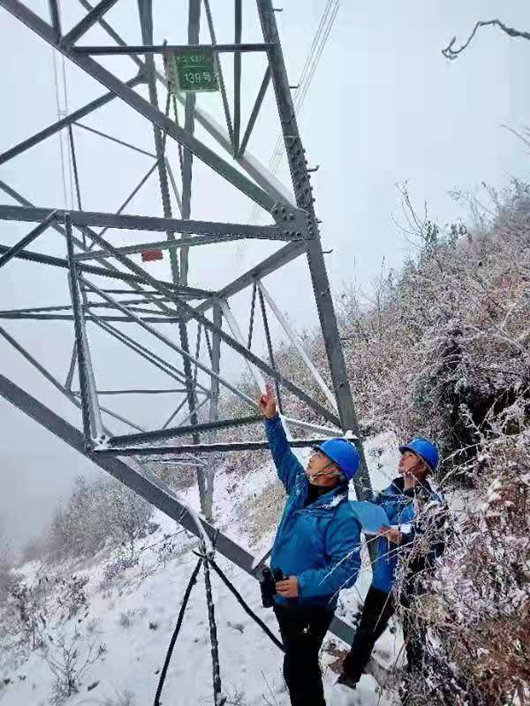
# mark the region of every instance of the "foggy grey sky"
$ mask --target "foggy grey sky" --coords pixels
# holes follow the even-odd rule
[[[417,0],[380,2],[344,0],[298,120],[309,161],[321,166],[313,181],[325,249],[334,249],[326,259],[335,292],[352,277],[368,292],[384,258],[387,266],[399,266],[410,247],[392,220],[400,215],[396,183],[406,180],[418,206],[427,200],[431,215],[444,223],[465,215],[447,193],[454,188],[480,192],[482,182],[501,187],[512,177],[528,177],[528,158],[523,145],[501,125],[517,128],[529,123],[530,101],[526,77],[530,54],[530,43],[511,39],[495,30],[485,27],[462,57],[451,64],[439,52],[455,34],[464,41],[477,19],[501,18],[509,25],[526,29],[530,15],[522,2],[483,0],[432,2]],[[78,472],[90,472],[91,465],[5,403],[0,401],[2,432],[0,439],[0,521],[17,540],[39,531],[59,496],[67,491]],[[0,49],[2,98],[0,152],[57,119],[51,49],[7,13],[0,9]],[[150,165],[149,159],[76,131],[86,210],[115,210]],[[64,207],[57,139],[52,139],[0,168],[0,177],[39,206]],[[0,276],[0,297],[4,308],[62,303],[68,298],[64,273],[52,280],[44,270],[25,264],[11,263]],[[291,83],[296,84],[326,0],[285,0],[278,22]],[[273,250],[267,242],[241,248],[236,244],[219,251],[207,245],[191,264],[191,284],[216,288]],[[203,167],[198,166],[192,216],[247,222],[253,207]],[[67,324],[33,325],[0,321],[63,378],[71,350],[72,333]],[[299,293],[309,286],[302,259],[291,265],[287,274],[270,277],[270,288],[292,322],[301,327],[315,323],[315,311]],[[152,134],[146,122],[116,101],[84,121],[152,150]],[[0,369],[74,421],[77,416],[0,341]],[[270,94],[249,149],[267,165],[279,131]],[[185,27],[174,19],[170,0],[154,0],[156,41],[184,42]],[[66,66],[71,110],[101,94],[103,89],[77,69]],[[110,20],[129,41],[140,43],[135,0],[121,0],[109,14]],[[247,117],[262,73],[259,57],[244,58],[244,110]],[[129,208],[130,213],[162,215],[155,176]],[[260,40],[253,1],[245,0],[244,40]],[[233,6],[228,0],[213,0],[220,41],[231,41],[224,5]],[[0,222],[0,243],[12,244],[31,226]],[[126,79],[135,72],[125,57],[101,61]],[[76,1],[62,0],[66,27],[82,16]],[[58,236],[48,235],[39,248],[62,255],[65,247]],[[199,103],[222,121],[218,97],[199,97]],[[86,37],[86,43],[108,43],[107,37],[97,27]],[[29,5],[46,17],[47,0],[33,0]],[[167,278],[167,260],[149,271]],[[94,340],[94,357],[103,358],[102,342]],[[233,304],[239,314],[249,305],[243,297]],[[113,242],[120,243],[127,235],[116,231]],[[12,202],[0,192],[0,203]],[[278,174],[286,182],[285,166]],[[112,380],[110,369],[101,373]]]

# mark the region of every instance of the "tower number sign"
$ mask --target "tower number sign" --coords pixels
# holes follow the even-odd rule
[[[219,90],[213,55],[211,51],[202,50],[195,52],[166,52],[164,56],[164,62],[171,92],[213,92]]]

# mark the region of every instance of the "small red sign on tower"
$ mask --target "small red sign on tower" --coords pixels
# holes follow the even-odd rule
[[[141,252],[142,262],[148,262],[155,261],[163,259],[163,254],[162,250],[158,249],[148,249],[150,250],[145,250]]]

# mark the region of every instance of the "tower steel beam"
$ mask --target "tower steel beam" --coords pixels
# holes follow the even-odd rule
[[[259,297],[262,320],[265,334],[270,364],[276,370],[276,366],[270,330],[263,293],[261,289],[259,289]],[[284,412],[281,390],[277,381],[275,381],[275,391],[278,404],[278,410],[281,416]],[[257,288],[253,291],[255,292]]]
[[[182,174],[182,217],[189,220],[191,213],[192,186],[193,172],[193,153],[183,145],[181,166]],[[189,0],[188,7],[188,45],[197,45],[199,40],[201,9],[201,0]],[[187,92],[185,98],[184,129],[188,134],[193,135],[195,128],[195,117],[196,97],[194,92]],[[189,263],[188,259],[189,251],[185,250],[180,253],[181,278],[183,283],[187,283]]]
[[[336,409],[336,400],[316,367],[311,360],[300,339],[292,329],[287,320],[268,292],[261,280],[257,280],[256,283],[260,293],[260,297],[263,303],[262,310],[265,321],[266,317],[264,303],[264,298],[286,334],[291,344],[295,347],[306,366],[321,389],[333,410]]]
[[[56,215],[56,211],[51,211],[40,224],[4,253],[0,257],[0,269],[11,260],[17,256],[20,252],[24,250],[26,246],[32,242],[46,230],[54,219]]]
[[[189,414],[192,426],[197,426],[198,422],[197,409],[198,405],[189,353],[189,342],[187,324],[182,320],[178,323],[180,343],[183,351],[183,362]],[[160,189],[163,210],[165,218],[171,218],[172,213],[169,189],[169,184],[165,158],[165,149],[166,143],[161,129],[153,123],[153,132],[158,165]],[[152,44],[153,36],[152,0],[138,0],[142,38],[144,44]],[[158,110],[158,100],[154,59],[153,54],[147,54],[145,58],[150,104]],[[172,248],[169,253],[171,266],[172,277],[174,284],[187,284],[187,273],[182,272],[183,256],[181,251],[180,268],[176,251]],[[206,484],[202,467],[197,466],[197,478],[202,512],[206,513],[207,508],[205,500]],[[182,215],[184,219],[189,219],[190,213],[186,210],[184,190],[183,186]],[[175,233],[169,228],[166,232],[168,242],[175,241]],[[200,440],[199,432],[195,431],[192,436],[193,442],[197,444]],[[196,0],[190,0],[190,5]],[[211,519],[209,514],[206,519]]]
[[[241,110],[241,77],[242,63],[241,50],[237,49],[234,54],[234,106],[233,113],[234,155],[237,156],[240,150]],[[242,32],[242,0],[234,0],[235,18],[234,27],[235,25],[235,32],[234,41],[236,45],[241,44]]]
[[[81,272],[119,280],[128,283],[132,286],[144,283],[143,277],[106,269],[104,267],[79,263],[77,269]],[[24,250],[14,255],[18,259],[24,260],[65,269],[69,267],[66,259],[30,251]],[[187,296],[192,299],[212,297],[215,293],[195,288],[176,285],[170,282],[164,283],[176,293]],[[7,253],[10,249],[8,246],[0,245],[0,254]]]
[[[162,430],[166,429],[172,421],[178,414],[187,402],[187,398],[184,398],[179,404],[177,407],[168,418],[165,422],[162,427]]]
[[[22,313],[15,311],[8,311],[6,312],[0,311],[0,319],[11,320],[55,321],[75,321],[74,315],[58,314]],[[145,323],[170,324],[178,323],[182,319],[179,317],[155,317],[145,316],[140,319]],[[131,318],[108,315],[105,315],[98,318],[102,321],[120,323],[136,323]],[[85,321],[96,321],[95,317],[91,315],[85,315]]]
[[[113,436],[108,442],[109,448],[114,448],[119,452],[120,447],[165,439],[171,439],[180,436],[189,436],[196,432],[207,432],[220,429],[224,429],[239,426],[262,423],[262,415],[253,415],[250,416],[204,423],[187,426],[181,426],[159,430],[136,434]]]
[[[148,170],[121,204],[117,210],[115,215],[121,215],[123,211],[126,207],[133,199],[137,195],[141,189],[158,166],[158,160],[156,160],[152,166]],[[102,236],[109,228],[107,225],[101,232]]]
[[[256,100],[253,107],[245,133],[237,156],[240,157],[245,153],[251,135],[268,88],[271,78],[270,67],[267,66]]]
[[[214,65],[217,73],[225,117],[229,139],[233,147],[233,127],[229,104],[226,89],[222,67],[219,55],[217,52],[213,52]],[[211,42],[212,46],[218,46],[217,42],[215,29],[209,0],[204,0],[204,5]]]
[[[169,117],[170,95],[164,113],[158,108],[158,81],[167,89],[165,77],[156,70],[155,55],[168,47],[154,45],[152,0],[137,0],[143,46],[128,46],[102,16],[117,0],[100,0],[96,6],[80,0],[89,13],[61,39],[57,2],[49,3],[58,12],[52,26],[30,10],[24,0],[0,0],[1,5],[110,92],[77,111],[64,122],[58,122],[0,155],[6,161],[65,127],[71,132],[74,121],[105,104],[115,95],[140,115],[153,132],[156,162],[151,169],[158,169],[163,218],[122,215],[130,196],[115,214],[81,211],[60,211],[50,226],[67,238],[68,259],[27,251],[25,238],[9,256],[68,269],[72,294],[72,308],[45,307],[0,312],[0,317],[63,317],[74,320],[79,364],[81,406],[84,412],[85,445],[90,442],[89,457],[101,459],[111,455],[165,457],[193,453],[267,449],[267,441],[218,442],[216,430],[255,421],[255,417],[219,420],[219,389],[221,384],[256,410],[256,402],[222,374],[219,362],[222,342],[259,371],[256,377],[261,388],[264,373],[336,427],[331,429],[299,420],[291,421],[312,435],[352,432],[362,457],[361,471],[355,484],[358,497],[371,496],[368,475],[327,276],[304,151],[299,134],[271,0],[256,0],[264,42],[246,45],[242,41],[242,0],[234,0],[234,44],[217,45],[209,3],[204,3],[212,45],[199,44],[201,0],[189,0],[188,43],[185,48],[173,45],[174,50],[185,52],[209,51],[219,69],[221,51],[234,55],[233,124],[221,71],[218,76],[228,133],[198,107],[195,92],[177,92],[175,98],[185,107],[184,126]],[[304,389],[285,378],[276,367],[266,308],[266,299],[281,322],[283,316],[265,288],[258,288],[261,279],[305,252],[329,365],[333,392],[327,391],[328,403],[337,410],[326,407]],[[185,385],[185,398],[161,428],[148,431],[99,405],[85,325],[90,320],[154,366]],[[190,246],[244,239],[274,239],[288,244],[215,292],[188,287],[188,255]],[[275,225],[259,226],[191,220],[191,207],[196,201],[193,167],[197,158],[269,214]],[[246,152],[271,79],[273,84],[295,199]],[[249,286],[254,285],[251,330],[258,291],[269,357],[252,352],[226,300]],[[246,51],[262,52],[268,64],[244,131],[241,123],[242,55]],[[107,322],[115,320],[135,324],[172,349],[184,373]],[[127,256],[149,248],[169,250],[173,282],[161,281]],[[1,182],[0,188],[15,198],[21,206],[0,206],[0,219],[41,222],[50,211],[34,207]],[[95,231],[95,227],[165,232],[168,240],[136,243],[133,234],[117,248]],[[124,55],[138,67],[139,75],[126,84],[89,54]],[[117,47],[77,47],[72,45],[96,22],[115,40]],[[140,300],[120,301],[91,281],[101,276],[122,280]],[[202,464],[198,478],[203,514],[211,517],[213,464]],[[99,412],[108,413],[141,432],[105,438]],[[182,199],[173,177],[167,148],[167,135],[177,142],[181,156]],[[224,151],[223,157],[193,133],[200,124]],[[151,323],[177,322],[179,345],[174,343],[175,333],[164,335]],[[209,375],[209,387],[197,402],[199,370]],[[27,392],[14,390],[7,379],[5,396],[21,400]],[[194,443],[170,447],[172,437],[191,436]],[[190,354],[188,336],[197,328],[196,355]],[[201,335],[205,335],[210,357],[206,364],[200,348]],[[304,447],[323,439],[294,439],[293,447]],[[64,393],[76,399],[70,385],[74,370],[71,364]],[[181,218],[173,218],[170,186],[174,192]],[[142,81],[147,84],[148,100],[132,88]],[[198,409],[209,402],[209,410],[199,425]],[[77,161],[74,166],[77,193],[81,194]],[[133,149],[140,149],[93,129],[97,133]],[[87,290],[94,292],[99,301],[88,302]],[[222,304],[230,330],[223,328]],[[178,427],[166,428],[177,415]],[[0,259],[10,249],[0,246]],[[127,390],[111,389],[114,394],[127,394]],[[34,407],[26,397],[21,406]],[[189,413],[179,413],[187,401]],[[74,226],[83,237],[73,237]],[[94,312],[109,307],[101,317]],[[165,390],[151,390],[151,394],[163,394]],[[100,266],[85,263],[93,258]],[[202,300],[190,306],[188,299]]]
[[[71,311],[73,306],[69,305],[60,305],[41,307],[31,307],[20,309],[16,309],[4,311],[3,313],[43,313],[48,312]],[[145,303],[145,300],[133,299],[135,300],[120,300],[122,304],[127,305],[134,309],[136,311],[143,311],[136,306],[132,306],[141,303]],[[109,304],[98,302],[89,302],[86,309],[101,308],[109,308]],[[153,313],[153,311],[148,309],[149,313]]]
[[[58,4],[58,0],[48,0],[49,9],[53,30],[57,41],[60,41],[62,32],[61,29],[61,24],[59,8]]]
[[[143,281],[137,277],[123,276],[117,268],[110,263],[103,262],[103,267],[98,267],[83,265],[79,265],[78,271],[92,271],[95,275],[98,270],[102,275],[118,279],[129,282],[133,287],[136,282]],[[68,267],[67,261],[60,258],[23,251],[16,256],[21,259],[25,259],[61,267]],[[0,181],[0,189],[2,190],[24,207],[30,209],[35,206],[25,198],[17,191],[1,180]],[[188,295],[192,298],[198,298],[211,296],[214,294],[206,290],[200,290],[196,288],[183,288],[168,282],[168,286],[172,287],[176,291],[182,291],[184,295]],[[50,226],[64,237],[66,234],[63,227],[55,221]],[[86,250],[84,243],[74,238],[74,244],[82,250]],[[0,253],[6,252],[8,248],[0,245]],[[77,226],[80,228],[85,228],[88,235],[93,233],[85,226]],[[145,296],[151,295],[145,290],[141,292]]]
[[[139,446],[115,448],[108,446],[95,448],[93,453],[104,455],[131,456],[175,455],[187,453],[218,453],[267,450],[270,446],[267,440],[261,441],[221,442],[193,444],[183,444],[167,446]],[[289,439],[288,443],[293,448],[310,448],[321,445],[330,437],[319,437],[299,439]]]
[[[127,426],[137,430],[139,432],[144,432],[145,430],[140,426],[130,420],[119,414],[113,411],[102,405],[99,406],[100,411],[121,422]]]
[[[18,203],[24,207],[32,208],[34,205],[13,188],[1,180],[0,181],[0,189],[6,193]],[[51,227],[64,237],[66,237],[66,232],[64,228],[56,222],[53,222]],[[109,263],[103,262],[103,269],[112,272],[118,272],[117,268],[113,265]],[[86,250],[85,243],[72,236],[74,244],[82,250]],[[87,226],[77,226],[85,236],[90,231]],[[18,256],[22,257],[22,254]]]
[[[115,92],[110,91],[99,98],[59,120],[1,154],[0,155],[0,166],[68,126],[112,101],[116,96]],[[137,75],[124,84],[131,89],[144,81],[143,75]]]
[[[167,486],[153,475],[147,477],[131,466],[117,458],[110,455],[97,454],[86,449],[85,442],[82,433],[9,379],[0,373],[0,396],[101,468],[163,512],[193,534],[199,537],[199,530],[188,509]],[[215,545],[216,550],[244,571],[256,578],[254,570],[255,557],[208,521],[201,517],[200,522],[203,530]],[[336,617],[330,627],[333,633],[348,643],[353,640],[354,631],[347,623]]]
[[[288,389],[326,419],[337,426],[341,426],[339,419],[326,408],[317,402],[313,398],[266,363],[258,356],[249,351],[246,346],[238,341],[223,330],[218,328],[207,318],[185,302],[174,296],[170,289],[144,271],[127,257],[118,252],[106,241],[94,233],[90,236],[101,246],[111,252],[117,260],[127,267],[130,271],[144,277],[146,282],[163,294],[172,298],[172,302],[180,312],[187,315],[213,332],[217,332],[221,339],[244,358]],[[171,309],[157,301],[153,301],[154,306],[172,313]],[[95,286],[87,281],[87,285],[96,291]],[[133,312],[127,311],[130,316],[134,317]],[[108,300],[108,295],[99,294]],[[122,308],[118,303],[114,301],[115,306]]]
[[[185,388],[174,388],[172,389],[135,389],[113,390],[98,390],[98,395],[108,396],[125,395],[150,394],[152,395],[165,394],[172,394],[185,392]],[[78,394],[79,391],[73,391],[72,394]]]
[[[183,373],[176,367],[123,332],[117,329],[109,324],[103,323],[100,327],[116,339],[135,352],[170,377],[182,383],[185,383],[185,378]],[[198,382],[196,382],[197,391],[208,395],[209,391]],[[98,324],[104,321],[103,317],[95,316],[92,319]]]
[[[97,135],[103,138],[121,145],[146,156],[156,159],[156,155],[153,153],[142,149],[132,144],[89,126],[86,125],[77,121],[71,124],[75,125],[74,126]]]
[[[174,232],[197,235],[237,235],[250,238],[262,238],[276,240],[296,240],[302,237],[295,232],[291,235],[293,231],[279,226],[264,226],[205,221],[186,219],[177,219],[170,217],[162,217],[69,210],[72,225],[79,226],[101,227],[131,230],[143,230],[157,232],[170,230]],[[0,204],[0,220],[12,220],[30,222],[39,222],[45,219],[53,209],[48,208]],[[57,213],[58,220],[64,217],[64,210],[59,209]]]
[[[209,166],[265,210],[271,212],[275,205],[275,200],[261,188],[252,182],[234,167],[199,140],[191,135],[134,91],[108,70],[88,56],[70,52],[58,42],[52,28],[19,0],[0,0],[0,7],[3,7],[25,24],[56,49],[64,54],[89,75],[115,94],[153,124],[188,149],[203,162]]]
[[[128,246],[120,246],[115,249],[122,254],[136,254],[148,249],[154,248],[160,250],[173,250],[212,244],[218,244],[242,240],[251,239],[247,234],[232,234],[201,235],[175,240],[156,241],[146,242]],[[78,254],[75,258],[77,262],[95,259],[103,259],[112,257],[110,252],[102,250],[91,250],[90,252]],[[276,230],[271,228],[268,232],[260,231],[258,235],[251,238],[253,239],[268,240],[279,240],[284,241],[292,238],[287,238]]]
[[[307,242],[307,256],[319,318],[323,334],[342,429],[352,431],[358,439],[362,438],[354,405],[339,334],[329,280],[326,269],[320,241],[319,228],[314,209],[310,176],[300,135],[277,27],[275,13],[272,0],[257,0],[257,4],[264,40],[272,45],[269,51],[269,61],[279,114],[282,125],[286,152],[293,184],[297,207],[307,213],[307,230],[314,238]],[[366,499],[372,496],[371,485],[362,443],[358,445],[361,456],[361,468],[354,480],[356,492],[359,498]]]
[[[78,54],[86,54],[95,56],[108,55],[124,55],[141,54],[145,55],[154,54],[162,54],[168,51],[175,52],[180,54],[189,53],[194,53],[199,51],[217,53],[245,53],[266,52],[271,46],[265,43],[242,43],[237,41],[231,44],[222,44],[206,45],[195,42],[183,45],[137,45],[115,46],[90,46],[74,47],[73,51]]]
[[[237,158],[237,162],[241,167],[255,182],[269,193],[277,202],[292,204],[292,197],[275,176],[253,156],[248,153]],[[227,122],[228,131],[226,134],[221,126],[208,114],[196,105],[195,110],[195,119],[220,146],[223,150],[232,156],[233,150],[232,130],[226,95],[223,100]],[[127,47],[126,43],[119,35],[104,19],[100,19],[99,24],[120,47]],[[210,9],[209,0],[204,0],[205,7],[211,34],[212,45],[216,47],[216,41]],[[141,72],[145,69],[145,65],[137,55],[133,54],[128,57],[140,68]],[[156,70],[156,80],[165,87],[167,83],[166,77]],[[81,5],[88,10],[93,8],[87,0],[79,0]],[[185,96],[179,93],[176,98],[181,104],[185,105]],[[222,93],[224,84],[221,71],[220,76],[220,85]],[[214,54],[214,58],[218,63],[218,54]]]
[[[72,45],[76,42],[97,23],[103,16],[107,12],[115,5],[118,0],[101,0],[82,20],[64,35],[62,40],[64,45],[68,47]]]
[[[96,385],[92,368],[86,330],[86,324],[81,303],[77,270],[73,257],[72,225],[67,214],[65,221],[68,259],[69,267],[69,281],[74,321],[75,340],[80,387],[84,431],[87,444],[89,439],[94,443],[101,443],[103,439],[103,429],[97,396]]]
[[[210,386],[209,422],[213,424],[218,421],[219,415],[219,405],[220,389],[218,380],[212,376]],[[217,333],[213,333],[211,347],[209,343],[208,333],[205,329],[204,334],[209,350],[211,365],[213,371],[219,375],[220,369],[221,341]],[[216,465],[214,462],[205,466],[205,474],[206,488],[205,501],[208,507],[209,513],[213,514],[213,503],[214,481]],[[213,307],[212,316],[213,322],[219,330],[222,326],[222,311],[219,302],[216,302]],[[215,443],[217,435],[217,429],[212,428],[207,435],[207,443]]]
[[[217,292],[211,299],[207,299],[195,308],[198,313],[203,313],[212,307],[216,299],[227,299],[242,291],[247,287],[252,285],[256,279],[265,277],[298,257],[304,253],[306,249],[306,241],[296,241],[290,243],[271,255],[259,264],[253,267],[235,280]]]
[[[0,325],[0,335],[28,362],[54,387],[63,395],[75,406],[81,410],[81,404],[71,392],[63,385],[38,361],[12,336],[2,327]]]
[[[159,127],[153,124],[153,133],[157,163],[163,212],[166,219],[172,219],[172,214],[168,177],[165,159],[165,142],[162,131]],[[152,0],[138,0],[138,8],[140,19],[142,38],[145,44],[152,42],[153,36]],[[158,110],[158,99],[155,72],[154,59],[152,55],[146,55],[146,75],[150,104]],[[170,260],[173,282],[176,284],[181,282],[176,253],[170,251]],[[175,240],[175,230],[168,226],[166,230],[167,241]]]
[[[202,371],[211,376],[216,374],[194,358],[189,352],[185,351],[180,347],[153,327],[149,325],[132,311],[107,295],[92,283],[82,279],[82,282],[90,289],[96,293],[139,324],[143,328],[188,360],[196,363]],[[240,391],[234,386],[220,376],[216,376],[225,387],[252,406],[255,406],[255,401]]]

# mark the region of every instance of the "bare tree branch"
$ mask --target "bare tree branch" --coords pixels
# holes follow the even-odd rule
[[[508,125],[504,124],[500,126],[509,131],[517,137],[526,145],[530,148],[530,128],[524,128],[524,133],[517,130]],[[530,154],[527,150],[525,154]]]
[[[459,54],[467,48],[475,36],[479,28],[486,26],[496,26],[511,37],[516,38],[522,38],[530,40],[530,32],[526,32],[514,29],[507,26],[497,19],[493,19],[488,21],[481,21],[477,22],[471,34],[466,42],[457,49],[453,48],[456,41],[456,37],[454,37],[446,48],[442,50],[442,54],[448,59],[453,60],[457,58]]]

